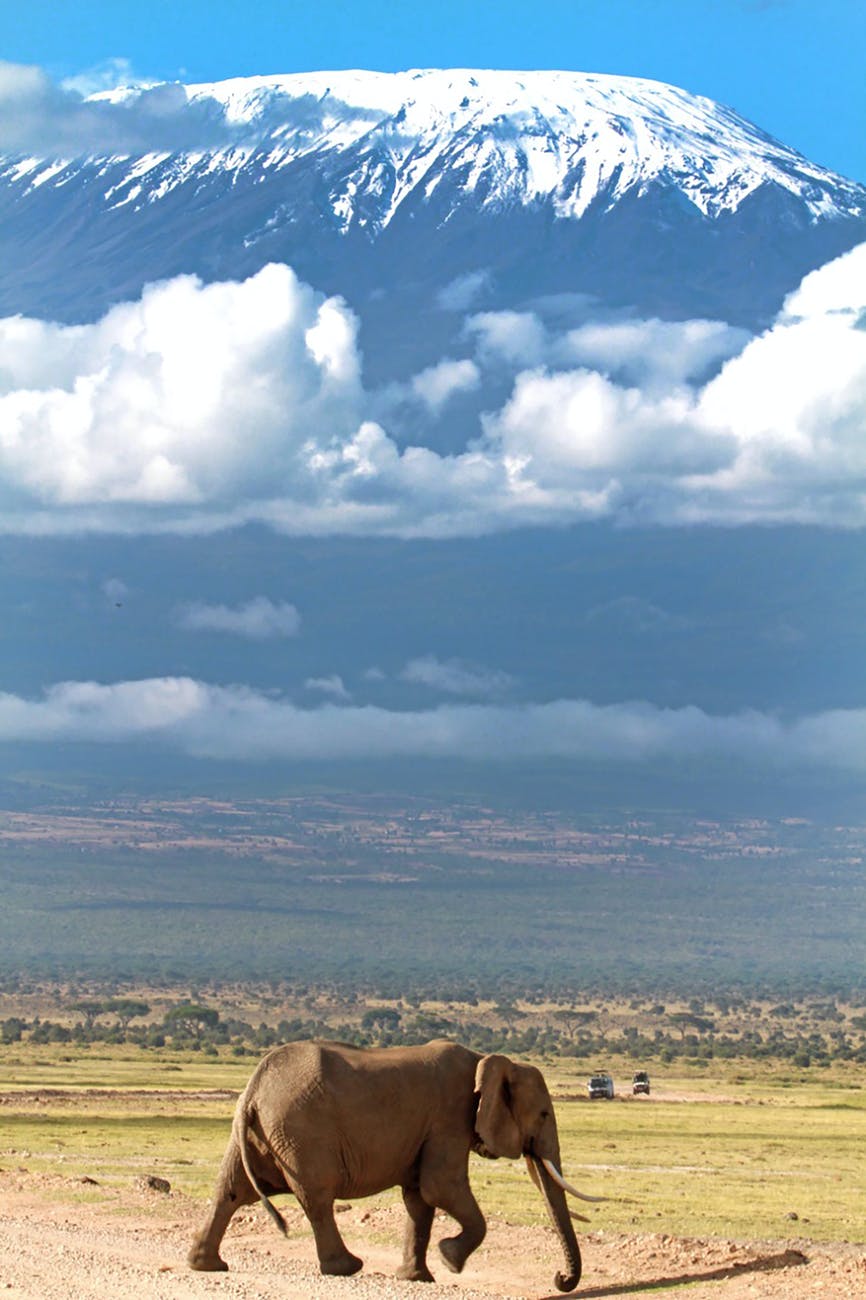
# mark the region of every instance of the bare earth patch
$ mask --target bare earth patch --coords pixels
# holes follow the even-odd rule
[[[185,1265],[186,1251],[203,1206],[177,1193],[164,1194],[134,1185],[124,1190],[8,1167],[0,1172],[0,1295],[22,1300],[112,1300],[128,1296],[159,1300],[196,1300],[205,1296],[230,1300],[358,1300],[417,1297],[421,1300],[488,1300],[494,1296],[544,1300],[555,1295],[552,1278],[559,1265],[559,1249],[551,1230],[490,1220],[487,1240],[458,1279],[446,1273],[433,1247],[430,1258],[438,1282],[431,1285],[397,1282],[391,1275],[398,1262],[402,1215],[397,1207],[366,1208],[363,1202],[341,1209],[341,1228],[350,1246],[365,1259],[365,1271],[351,1279],[322,1278],[317,1270],[311,1234],[300,1211],[284,1205],[291,1238],[284,1242],[267,1223],[258,1207],[240,1211],[231,1225],[223,1247],[229,1274],[193,1274]],[[753,1300],[764,1296],[788,1300],[848,1300],[866,1293],[866,1250],[845,1244],[692,1240],[651,1233],[619,1234],[594,1232],[583,1235],[584,1277],[576,1295],[587,1298],[688,1294],[689,1300]],[[437,1235],[446,1235],[454,1229],[443,1215],[436,1224]]]

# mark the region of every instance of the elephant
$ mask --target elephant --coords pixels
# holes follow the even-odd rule
[[[286,1235],[286,1223],[269,1199],[274,1194],[293,1192],[312,1226],[321,1273],[348,1276],[358,1271],[364,1262],[348,1250],[335,1223],[334,1199],[359,1198],[399,1185],[407,1213],[402,1260],[396,1277],[412,1281],[434,1281],[425,1259],[436,1208],[454,1217],[461,1231],[440,1241],[439,1252],[446,1267],[457,1274],[486,1235],[486,1222],[468,1183],[469,1151],[488,1158],[526,1158],[527,1167],[544,1200],[564,1251],[565,1270],[556,1274],[555,1285],[561,1292],[573,1291],[581,1275],[581,1253],[564,1192],[595,1202],[605,1198],[584,1196],[562,1179],[557,1128],[551,1098],[541,1071],[498,1054],[484,1055],[444,1039],[418,1046],[365,1049],[330,1041],[297,1041],[273,1049],[260,1062],[239,1099],[209,1213],[188,1254],[189,1266],[202,1272],[227,1270],[218,1248],[235,1210],[259,1198],[278,1228]]]

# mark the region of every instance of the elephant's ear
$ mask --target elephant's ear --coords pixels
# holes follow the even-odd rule
[[[476,1068],[475,1091],[480,1095],[476,1121],[476,1131],[487,1151],[496,1157],[517,1158],[522,1154],[522,1138],[511,1108],[511,1080],[513,1072],[513,1063],[503,1055],[494,1054],[483,1057]]]

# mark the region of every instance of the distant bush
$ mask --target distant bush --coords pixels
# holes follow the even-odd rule
[[[0,1040],[5,1044],[9,1044],[21,1041],[23,1032],[27,1025],[27,1022],[17,1017],[11,1017],[0,1022]]]

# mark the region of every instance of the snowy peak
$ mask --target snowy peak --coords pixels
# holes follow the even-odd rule
[[[626,195],[659,187],[676,192],[707,218],[736,211],[748,196],[765,185],[785,192],[802,205],[809,221],[866,213],[866,190],[804,159],[722,105],[651,80],[557,71],[516,72],[454,69],[380,73],[359,70],[242,78],[213,83],[165,87],[130,87],[93,96],[89,104],[134,127],[127,134],[137,141],[153,134],[153,147],[113,149],[81,159],[17,158],[0,167],[0,177],[27,190],[64,185],[81,172],[109,208],[154,204],[190,181],[196,187],[226,176],[232,184],[257,185],[297,167],[317,170],[319,201],[336,229],[364,228],[372,235],[388,226],[406,202],[435,203],[440,224],[466,204],[489,211],[548,204],[557,218],[581,218],[593,203],[610,210]]]
[[[709,315],[751,328],[763,327],[804,274],[866,239],[866,189],[813,164],[723,106],[655,81],[565,72],[512,72],[459,69],[385,73],[350,71],[244,78],[209,84],[134,86],[82,100],[73,119],[49,138],[64,145],[46,148],[44,132],[18,137],[30,146],[0,158],[0,218],[6,255],[0,268],[0,313],[27,312],[73,321],[95,317],[117,301],[134,299],[146,283],[188,273],[209,281],[249,276],[271,261],[291,265],[305,281],[352,303],[375,341],[382,380],[429,362],[412,340],[419,311],[439,330],[440,357],[461,347],[438,304],[446,285],[483,282],[484,305],[508,308],[541,295],[586,295],[615,307],[677,318]]]

